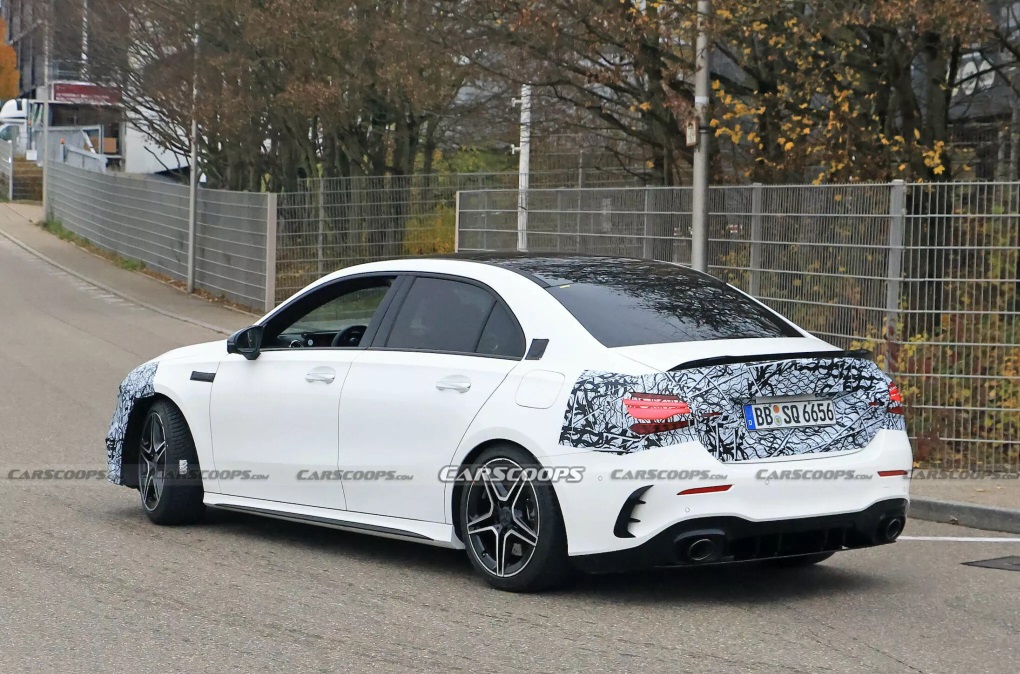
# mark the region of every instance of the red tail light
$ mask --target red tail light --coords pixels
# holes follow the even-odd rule
[[[623,399],[623,403],[631,417],[644,421],[663,421],[679,415],[687,415],[691,413],[691,409],[687,403],[682,401],[676,396],[645,393],[632,393],[630,398]]]
[[[903,415],[902,396],[898,387],[894,383],[890,383],[889,392],[890,403],[888,409],[889,413]]]
[[[889,477],[906,476],[910,473],[906,470],[886,470],[877,472],[880,477]]]

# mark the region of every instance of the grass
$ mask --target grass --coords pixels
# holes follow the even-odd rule
[[[51,219],[37,223],[40,227],[62,240],[73,244],[112,262],[120,268],[130,271],[145,271],[145,265],[142,261],[121,256],[102,249],[96,246],[90,241],[67,229],[60,221]]]
[[[143,261],[124,257],[108,251],[97,246],[87,239],[69,230],[59,220],[44,220],[35,224],[41,228],[62,240],[69,242],[88,252],[105,259],[125,270],[142,273],[161,282],[186,292],[186,284],[168,276],[147,268]],[[252,314],[252,308],[231,301],[222,296],[218,296],[204,290],[196,288],[193,294],[204,299],[247,314]],[[256,315],[261,308],[257,306]]]

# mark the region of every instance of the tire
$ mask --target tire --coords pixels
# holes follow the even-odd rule
[[[551,484],[527,479],[523,476],[516,480],[493,477],[486,477],[483,468],[520,469],[539,466],[531,456],[517,446],[502,444],[485,449],[469,468],[471,472],[461,491],[459,510],[460,531],[472,566],[493,588],[513,592],[535,592],[560,587],[571,577],[572,569],[567,554],[567,540],[562,516]]]
[[[160,399],[153,403],[145,415],[138,450],[138,484],[143,509],[150,520],[157,525],[180,525],[194,523],[201,519],[204,509],[203,498],[204,492],[201,482],[197,455],[189,427],[180,410],[167,400]],[[182,471],[182,462],[186,462],[186,470]]]
[[[769,565],[780,568],[801,568],[814,565],[822,562],[833,556],[835,552],[827,552],[776,559],[768,562]]]

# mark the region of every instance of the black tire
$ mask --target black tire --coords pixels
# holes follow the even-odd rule
[[[564,524],[553,487],[549,483],[526,479],[517,480],[483,479],[480,468],[540,468],[533,458],[518,446],[502,444],[485,449],[470,466],[470,478],[463,486],[458,508],[461,533],[471,564],[493,588],[513,592],[535,592],[560,587],[570,579],[572,570],[567,554],[567,540]],[[502,565],[497,559],[502,540]],[[533,535],[534,546],[524,540]],[[468,532],[472,521],[474,532]],[[493,506],[485,513],[489,503]]]
[[[138,450],[138,481],[143,510],[153,523],[161,525],[183,525],[197,522],[204,514],[203,491],[196,450],[187,422],[179,409],[167,400],[160,399],[153,403],[145,415]]]
[[[792,557],[780,558],[767,562],[772,566],[780,568],[800,568],[814,565],[822,562],[833,556],[835,552],[826,552]]]

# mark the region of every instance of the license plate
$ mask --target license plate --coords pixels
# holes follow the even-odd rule
[[[835,410],[832,401],[811,400],[807,401],[750,404],[744,405],[744,413],[747,429],[752,430],[767,430],[813,426],[827,426],[836,424]]]

